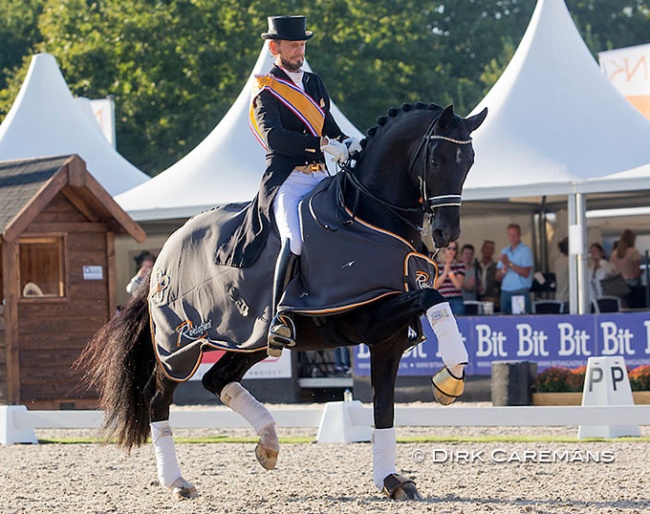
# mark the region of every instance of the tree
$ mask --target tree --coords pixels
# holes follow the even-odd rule
[[[54,54],[74,95],[96,98],[113,95],[116,101],[118,151],[144,171],[154,175],[177,161],[207,136],[238,96],[262,46],[260,33],[266,30],[266,17],[280,13],[305,14],[315,35],[306,48],[308,62],[325,80],[332,98],[356,126],[365,131],[391,106],[417,101],[454,104],[458,113],[465,115],[478,104],[509,62],[524,33],[537,1],[531,0],[310,0],[156,0],[0,0],[3,16],[0,37],[0,117],[6,115],[23,80],[31,53],[45,51]],[[650,20],[647,0],[565,0],[592,52],[646,42]]]

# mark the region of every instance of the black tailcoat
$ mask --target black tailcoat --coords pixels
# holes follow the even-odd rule
[[[241,223],[226,243],[217,249],[216,260],[218,264],[240,267],[248,267],[256,260],[264,246],[271,228],[272,202],[279,188],[296,166],[312,163],[325,163],[320,147],[320,137],[312,135],[302,121],[288,108],[270,92],[265,90],[258,94],[254,101],[254,114],[267,146],[266,161],[267,167],[262,177],[259,192],[253,201],[240,213]],[[317,74],[304,72],[303,77],[304,90],[321,108],[325,113],[322,135],[334,139],[342,140],[346,138],[335,121],[330,111],[330,99],[324,84]],[[275,64],[270,72],[275,77],[291,82],[287,74]]]

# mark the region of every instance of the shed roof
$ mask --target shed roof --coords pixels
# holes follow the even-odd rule
[[[146,238],[144,232],[113,199],[110,195],[88,171],[85,162],[77,155],[59,156],[0,162],[0,236],[5,240],[13,240],[21,234],[29,224],[57,193],[61,192],[74,201],[75,205],[87,216],[93,220],[106,222],[117,221],[111,225],[118,232],[126,232],[140,242]]]

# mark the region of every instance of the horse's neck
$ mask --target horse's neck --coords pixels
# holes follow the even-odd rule
[[[378,163],[374,169],[371,161],[354,172],[357,179],[373,196],[350,187],[346,189],[345,201],[347,207],[354,210],[354,214],[365,221],[408,240],[418,250],[421,242],[421,229],[423,222],[424,214],[416,199],[409,199],[405,189],[409,186],[405,183],[407,175],[406,171],[396,170],[392,174],[400,173],[404,180],[400,187],[390,181],[381,179],[387,174],[377,173]]]

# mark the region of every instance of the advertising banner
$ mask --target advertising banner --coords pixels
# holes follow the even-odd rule
[[[292,374],[291,361],[291,351],[284,351],[280,357],[268,357],[254,366],[244,375],[244,379],[291,378]],[[200,380],[213,364],[219,360],[226,351],[212,351],[204,354],[200,366],[190,380]]]
[[[601,68],[611,83],[645,116],[650,119],[650,44],[618,49],[599,53],[599,60]]]
[[[537,362],[539,371],[552,366],[578,367],[586,364],[588,358],[594,356],[623,356],[628,366],[634,367],[644,364],[650,364],[650,313],[623,313],[583,315],[552,315],[460,317],[457,321],[471,360],[465,372],[469,375],[490,375],[492,361],[526,361]],[[426,340],[406,352],[400,362],[399,375],[404,376],[431,375],[443,366],[438,350],[437,340],[430,328],[427,320],[422,318]],[[370,351],[365,345],[355,347],[354,370],[356,375],[370,375]]]

